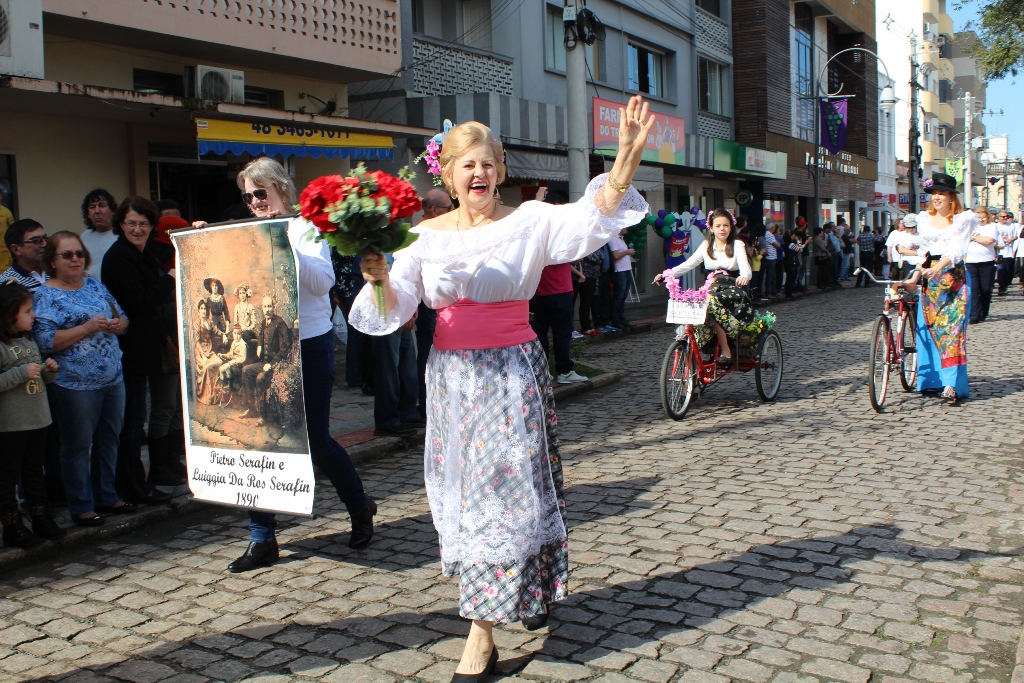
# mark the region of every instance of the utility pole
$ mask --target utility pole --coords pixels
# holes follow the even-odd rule
[[[911,100],[910,104],[911,108],[909,142],[909,155],[910,171],[909,175],[910,205],[910,212],[916,214],[919,210],[919,193],[918,184],[920,168],[920,153],[918,119],[918,77],[917,72],[918,66],[916,62],[917,42],[916,35],[911,33],[911,69],[910,82]]]
[[[964,173],[963,177],[964,191],[964,199],[967,210],[971,210],[972,199],[971,195],[972,189],[971,151],[972,145],[973,109],[973,98],[970,92],[964,94],[965,116]]]
[[[568,174],[570,199],[574,201],[584,196],[589,179],[589,150],[586,96],[586,71],[585,50],[581,35],[577,36],[575,29],[577,13],[584,8],[584,0],[565,0],[563,19],[566,42],[566,70],[568,137]]]

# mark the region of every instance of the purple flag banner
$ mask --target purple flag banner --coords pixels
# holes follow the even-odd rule
[[[848,102],[845,98],[833,100],[819,99],[821,125],[820,126],[820,145],[834,155],[843,150],[846,142]]]

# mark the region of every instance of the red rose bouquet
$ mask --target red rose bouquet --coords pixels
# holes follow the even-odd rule
[[[423,208],[421,202],[410,181],[414,176],[406,167],[399,171],[398,177],[379,171],[367,171],[363,164],[359,164],[348,176],[333,175],[316,178],[301,193],[297,209],[302,216],[314,224],[318,232],[317,241],[325,240],[342,255],[386,254],[394,252],[410,245],[418,236],[410,232],[412,216]],[[386,312],[382,283],[375,282],[374,297],[380,314],[384,316]]]

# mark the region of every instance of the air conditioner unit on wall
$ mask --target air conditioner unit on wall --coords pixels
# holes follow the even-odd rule
[[[16,76],[40,79],[44,78],[44,59],[42,13],[42,0],[0,0],[0,75]]]
[[[211,101],[244,104],[245,100],[244,72],[222,68],[198,65],[186,68],[187,91],[190,97]]]

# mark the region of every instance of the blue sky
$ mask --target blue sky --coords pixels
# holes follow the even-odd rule
[[[998,81],[989,81],[987,89],[987,103],[986,110],[1003,110],[1003,116],[993,115],[984,117],[988,135],[1009,134],[1009,152],[1011,156],[1024,156],[1024,72],[1017,77],[1010,76]],[[947,2],[947,10],[954,21],[954,30],[961,30],[968,21],[976,21],[978,17],[978,9],[981,3],[977,0],[968,0],[963,8],[958,9],[953,2]]]

